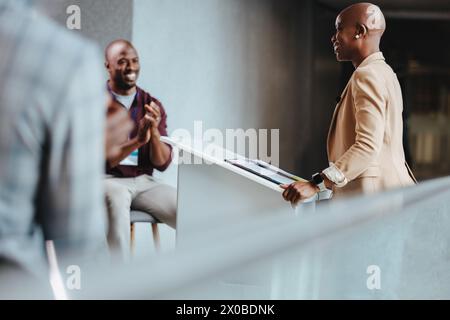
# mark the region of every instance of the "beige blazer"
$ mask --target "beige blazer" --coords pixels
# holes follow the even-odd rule
[[[348,182],[345,186],[334,190],[336,196],[347,195],[354,193],[370,193],[382,191],[390,188],[412,186],[416,181],[405,160],[402,138],[403,134],[403,123],[402,119],[403,105],[401,89],[396,75],[386,62],[382,53],[378,52],[367,57],[354,72],[342,94],[333,116],[328,136],[327,148],[329,161],[344,175]]]

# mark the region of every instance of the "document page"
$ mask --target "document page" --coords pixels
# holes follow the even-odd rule
[[[291,184],[297,181],[302,181],[302,179],[264,162],[260,160],[242,159],[227,159],[225,161],[242,169],[248,171],[261,177],[274,183],[279,185],[284,184]]]

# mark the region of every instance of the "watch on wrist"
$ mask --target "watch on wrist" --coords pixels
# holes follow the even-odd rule
[[[327,190],[324,180],[321,174],[319,173],[313,174],[311,182],[316,185],[319,189],[319,192],[323,192],[323,191]]]

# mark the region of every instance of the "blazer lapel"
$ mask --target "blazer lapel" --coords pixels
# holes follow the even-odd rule
[[[336,123],[337,116],[338,114],[343,101],[347,93],[351,80],[352,79],[350,79],[343,91],[340,97],[340,100],[337,104],[334,111],[329,130],[327,140],[327,149],[328,155],[330,155],[329,144],[330,139]]]

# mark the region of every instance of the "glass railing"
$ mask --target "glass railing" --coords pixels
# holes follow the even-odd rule
[[[323,203],[303,214],[277,217],[261,213],[260,217],[226,223],[221,219],[222,227],[208,231],[208,222],[199,227],[198,234],[172,253],[157,255],[125,265],[112,267],[97,265],[93,270],[83,270],[81,280],[81,290],[73,291],[67,290],[67,295],[72,298],[153,299],[405,299],[414,298],[435,299],[450,298],[450,189],[450,178],[443,178],[404,189],[400,189],[376,195]],[[13,283],[19,293],[23,290],[39,292],[40,288],[17,284],[17,279],[8,278],[0,283],[1,291]]]

